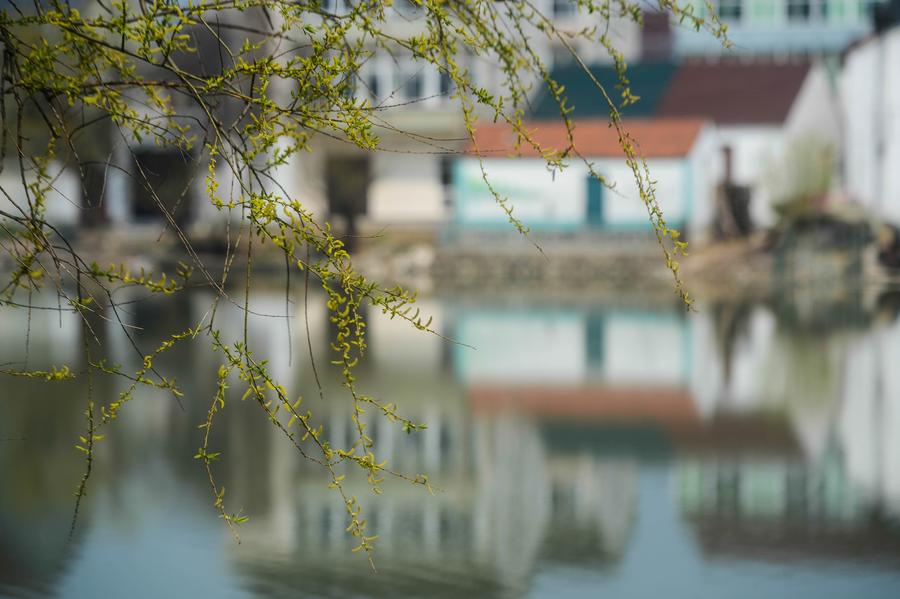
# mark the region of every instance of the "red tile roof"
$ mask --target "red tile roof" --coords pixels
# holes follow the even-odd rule
[[[743,63],[737,60],[726,60],[715,62],[688,62],[681,65],[672,78],[657,107],[656,117],[701,117],[713,120],[718,124],[779,124],[784,122],[800,91],[810,69],[810,63],[791,63],[761,62]]]
[[[651,119],[627,119],[623,122],[624,128],[636,141],[643,156],[649,158],[682,157],[689,153],[705,123],[700,118],[655,118]],[[574,138],[576,149],[586,157],[620,157],[624,155],[620,146],[617,133],[605,119],[575,120]],[[475,145],[471,144],[467,151],[487,157],[504,157],[513,156],[536,157],[540,154],[532,147],[524,144],[516,151],[514,147],[516,139],[511,127],[505,124],[487,124],[476,127]],[[569,146],[565,125],[560,119],[544,121],[525,122],[525,127],[542,148],[562,151]]]
[[[493,413],[513,410],[542,419],[574,418],[585,421],[589,420],[650,421],[672,425],[697,425],[701,418],[688,388],[631,385],[619,386],[594,384],[574,387],[477,385],[469,389],[468,401],[475,413]]]

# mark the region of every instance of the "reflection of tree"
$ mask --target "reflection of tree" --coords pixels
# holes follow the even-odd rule
[[[872,321],[872,307],[864,294],[865,288],[836,285],[832,287],[822,286],[809,287],[804,286],[778,288],[773,301],[773,310],[777,318],[779,330],[786,334],[792,334],[796,332],[806,333],[824,337],[843,332],[860,332],[870,328]]]
[[[798,334],[788,335],[779,332],[774,339],[764,367],[765,375],[763,393],[774,404],[782,407],[805,405],[829,406],[835,401],[840,377],[841,359],[847,345],[837,338]]]
[[[73,449],[78,433],[83,428],[82,399],[87,391],[82,383],[68,381],[49,385],[45,382],[6,378],[0,392],[0,435],[6,440],[0,441],[0,562],[0,589],[22,587],[49,588],[62,573],[65,565],[75,550],[68,541],[74,501],[72,495],[84,466],[83,457]]]
[[[723,368],[723,381],[726,387],[730,384],[732,366],[735,353],[735,345],[740,338],[746,336],[749,325],[749,321],[753,306],[748,300],[735,303],[721,302],[713,305],[710,310],[712,320],[713,319],[718,352],[721,357]]]

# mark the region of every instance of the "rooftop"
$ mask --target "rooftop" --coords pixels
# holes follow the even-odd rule
[[[701,61],[684,63],[677,69],[659,103],[655,115],[663,117],[703,117],[721,124],[777,124],[785,121],[800,91],[810,69],[809,62],[789,63],[778,63],[770,61],[741,62],[736,60],[723,60],[715,62]]]
[[[668,158],[683,157],[690,152],[705,124],[704,120],[697,118],[656,118],[652,119],[624,119],[623,127],[639,145],[640,154],[648,158]],[[586,157],[620,157],[624,156],[617,131],[605,119],[574,120],[574,140],[579,153]],[[530,145],[523,144],[516,150],[516,136],[511,127],[505,124],[490,124],[477,127],[475,134],[475,145],[469,147],[467,152],[487,157],[540,157],[539,152]],[[525,123],[525,127],[535,141],[545,150],[563,151],[570,145],[566,128],[562,120],[558,118],[554,120],[534,121]]]
[[[671,62],[646,62],[629,64],[625,73],[632,94],[640,97],[640,101],[621,110],[621,83],[613,65],[590,66],[590,73],[607,92],[626,117],[638,118],[653,116],[659,101],[676,69],[676,65]],[[564,96],[568,98],[567,105],[574,108],[571,118],[580,118],[604,116],[608,115],[608,107],[598,96],[596,85],[579,65],[569,65],[552,70],[552,76],[561,85],[565,87]],[[532,114],[534,118],[542,119],[559,118],[559,106],[548,91],[544,91],[538,97]]]
[[[638,102],[621,110],[625,118],[695,117],[723,124],[777,124],[785,121],[811,68],[809,61],[788,62],[765,59],[746,60],[725,58],[713,60],[693,60],[680,63],[637,63],[629,66],[626,75],[632,93],[640,98]],[[607,119],[609,108],[588,75],[577,66],[567,66],[553,71],[552,75],[564,88],[568,106],[573,107],[572,117],[577,119],[594,118]],[[612,66],[591,67],[590,72],[617,103],[621,98],[620,83]],[[559,118],[559,108],[546,90],[538,96],[532,115],[538,119]]]

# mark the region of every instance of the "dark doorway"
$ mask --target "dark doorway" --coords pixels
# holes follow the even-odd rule
[[[329,158],[326,163],[326,181],[330,215],[341,216],[344,222],[344,241],[348,251],[353,251],[357,229],[357,220],[360,215],[365,215],[367,208],[367,197],[370,178],[370,170],[369,161],[366,157],[352,156],[335,156]]]
[[[189,156],[177,151],[153,150],[134,150],[136,166],[133,171],[132,185],[133,199],[133,216],[138,220],[160,219],[167,220],[161,212],[161,207],[172,215],[176,223],[181,225],[189,221],[192,213],[194,164]]]
[[[87,228],[99,226],[106,223],[107,217],[103,200],[106,190],[108,170],[103,162],[90,162],[79,165],[79,170],[83,174],[82,185],[82,197],[80,217],[80,225]]]
[[[589,175],[587,179],[587,222],[590,227],[599,227],[604,224],[603,209],[603,199],[604,193],[603,184],[596,178]]]

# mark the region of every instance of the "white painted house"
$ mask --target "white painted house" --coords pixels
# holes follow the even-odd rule
[[[892,27],[857,44],[846,52],[840,80],[844,140],[844,181],[849,197],[860,203],[878,217],[896,225],[900,225],[900,67],[900,22]]]
[[[755,225],[766,227],[775,224],[774,204],[790,194],[802,174],[792,167],[801,152],[817,152],[825,163],[833,159],[840,142],[839,112],[836,95],[825,66],[822,62],[724,59],[720,60],[692,60],[680,64],[659,102],[654,116],[707,118],[716,124],[717,168],[724,182],[748,187],[750,191],[750,215]],[[822,163],[821,170],[830,170],[833,165]]]
[[[507,217],[482,177],[482,164],[493,190],[508,199],[516,217],[537,232],[570,233],[582,231],[631,232],[650,231],[647,209],[639,195],[634,176],[626,163],[615,130],[603,119],[575,121],[575,141],[580,152],[613,187],[605,187],[591,176],[587,164],[577,159],[572,159],[562,172],[550,173],[544,161],[531,146],[513,150],[515,139],[510,129],[503,125],[486,125],[476,130],[476,146],[480,156],[470,155],[459,159],[454,166],[454,205],[453,226],[462,230],[494,230],[510,227]],[[709,167],[717,158],[714,127],[702,119],[626,119],[624,126],[639,144],[655,183],[655,195],[669,225],[685,230],[692,239],[702,239],[707,235],[713,216],[716,171]],[[546,149],[563,150],[567,144],[565,126],[558,120],[529,123],[534,138]]]

